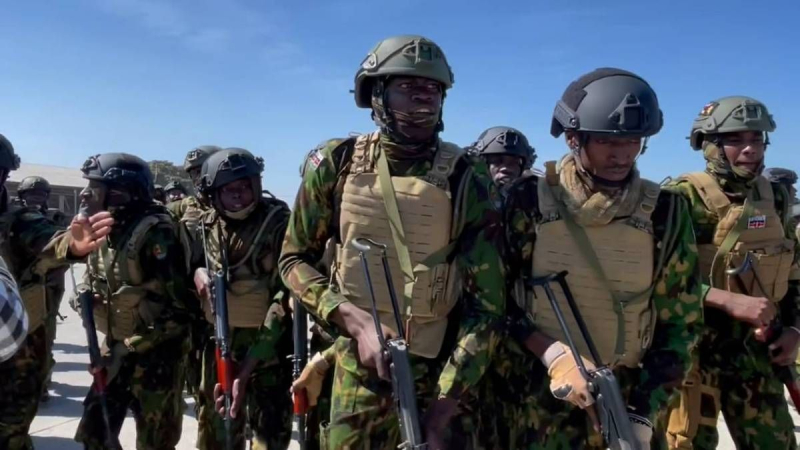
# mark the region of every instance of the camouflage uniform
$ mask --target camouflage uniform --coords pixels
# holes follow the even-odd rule
[[[12,450],[33,448],[27,432],[38,408],[38,403],[49,368],[48,359],[49,348],[46,328],[41,322],[39,327],[29,329],[28,336],[23,346],[11,359],[0,363],[0,379],[6,380],[0,389],[0,448]],[[36,210],[31,208],[17,208],[6,206],[7,198],[3,189],[0,210],[2,210],[5,231],[2,240],[2,256],[19,285],[19,290],[25,300],[27,290],[45,289],[45,281],[50,271],[64,265],[56,262],[54,254],[45,248],[51,240],[60,230]]]
[[[221,270],[223,266],[221,246],[227,254],[228,309],[232,360],[235,366],[244,363],[247,358],[255,358],[258,362],[247,383],[244,405],[231,425],[234,448],[245,448],[245,421],[253,434],[252,449],[284,449],[288,447],[291,437],[292,406],[289,391],[291,384],[291,364],[288,356],[292,353],[291,321],[282,302],[288,299],[277,269],[278,254],[289,216],[288,205],[272,197],[257,198],[256,208],[241,220],[228,219],[218,211],[216,206],[202,215],[200,233],[205,233],[206,244],[205,253],[213,271]],[[216,343],[213,338],[207,341],[203,353],[202,373],[198,409],[198,447],[202,449],[223,449],[225,445],[225,422],[215,408],[214,387],[218,380],[215,353]],[[253,305],[245,305],[242,295],[260,295],[259,299],[262,303],[257,311],[267,310],[259,327],[236,322],[237,308],[249,310]],[[224,149],[207,160],[208,165],[220,165],[232,153],[242,153],[242,149]],[[259,171],[252,186],[256,195],[261,193]],[[249,292],[243,293],[237,282],[254,283]],[[213,317],[208,310],[205,317],[210,321]],[[208,166],[204,165],[203,174],[206,179]],[[207,191],[221,187],[216,185],[211,188],[203,187]],[[248,151],[248,159],[255,160]],[[217,195],[211,190],[209,197]]]
[[[702,262],[704,252],[719,260],[723,269],[736,265],[741,254],[751,249],[758,254],[753,271],[759,271],[770,292],[743,291],[734,283],[720,285],[717,269],[721,266],[707,261],[701,265],[704,291],[712,287],[766,297],[777,304],[778,314],[773,322],[787,327],[797,325],[800,302],[800,284],[797,280],[796,261],[798,250],[787,209],[791,199],[785,187],[767,181],[756,173],[731,165],[724,153],[720,133],[758,132],[766,149],[769,133],[775,129],[775,123],[763,104],[748,97],[726,97],[707,104],[694,121],[690,138],[691,148],[703,151],[706,161],[706,172],[683,175],[666,188],[687,200]],[[726,312],[709,306],[705,308],[706,328],[695,353],[696,360],[695,381],[682,389],[682,395],[671,404],[668,439],[674,448],[712,449],[718,446],[717,418],[721,410],[736,447],[743,449],[796,449],[794,429],[784,394],[784,388],[773,365],[767,344],[753,339],[753,327],[730,316]],[[725,215],[707,205],[713,191],[729,200]],[[722,222],[729,222],[730,212],[744,205],[737,223],[722,227]],[[781,243],[763,233],[782,226]],[[773,192],[776,208],[758,201],[768,198],[764,188]],[[760,265],[780,260],[780,267],[770,267],[768,275]],[[737,279],[744,285],[753,280],[751,273],[744,273]],[[786,283],[788,277],[788,289],[785,294],[772,294],[780,290],[774,286]],[[764,223],[749,223],[757,213]],[[757,212],[748,213],[748,207],[759,208]],[[785,256],[794,253],[795,263]],[[731,248],[723,249],[733,237]],[[735,278],[723,275],[728,283]],[[722,245],[716,240],[725,236]],[[773,218],[779,218],[782,225],[777,224]],[[683,421],[685,417],[698,419]],[[707,195],[701,196],[699,188]]]
[[[503,275],[498,252],[502,239],[498,213],[493,206],[494,190],[483,162],[465,160],[457,167],[450,186],[458,186],[462,176],[468,176],[464,230],[458,240],[456,255],[463,278],[462,311],[455,346],[441,353],[443,357],[432,359],[411,356],[414,371],[420,408],[424,409],[428,401],[436,396],[458,399],[475,385],[482,375],[494,349],[499,321],[503,311]],[[319,147],[309,159],[284,242],[281,260],[281,273],[286,283],[321,323],[326,323],[332,311],[345,299],[331,295],[328,279],[321,275],[313,265],[321,259],[329,238],[336,237],[337,184],[343,163],[350,160],[354,140],[343,141],[335,140]],[[379,380],[374,371],[369,371],[357,362],[355,342],[350,345],[337,345],[337,363],[334,377],[330,443],[331,449],[379,445],[386,449],[398,440],[399,432],[391,398],[391,386]],[[392,176],[423,176],[431,169],[433,152],[427,158],[412,160],[393,159],[391,146],[386,146],[387,157]]]

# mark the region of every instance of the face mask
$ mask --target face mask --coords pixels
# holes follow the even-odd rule
[[[225,216],[235,220],[243,220],[247,218],[252,212],[256,207],[256,203],[254,200],[250,205],[236,212],[228,211],[223,209],[223,213]]]

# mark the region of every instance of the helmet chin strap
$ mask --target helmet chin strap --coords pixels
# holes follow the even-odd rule
[[[581,151],[587,152],[585,145],[586,140],[582,138],[579,147],[571,147],[572,152],[579,172],[589,178],[592,184],[598,186],[614,189],[622,188],[628,184],[631,178],[633,171],[636,170],[636,164],[639,158],[645,151],[647,147],[647,137],[645,137],[642,142],[640,151],[634,159],[634,163],[626,177],[621,180],[610,180],[602,177],[584,167],[581,157]]]

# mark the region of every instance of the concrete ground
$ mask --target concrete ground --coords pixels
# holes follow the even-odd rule
[[[67,293],[61,307],[61,312],[67,319],[58,322],[58,332],[54,352],[56,363],[50,388],[51,400],[41,405],[30,430],[36,450],[66,450],[81,449],[80,445],[73,440],[82,412],[82,402],[92,381],[90,374],[86,370],[89,360],[86,350],[86,340],[80,317],[68,307],[67,299],[72,290],[72,283],[67,273]],[[192,397],[185,397],[187,406],[184,416],[182,437],[177,449],[182,450],[194,449],[196,444],[197,424],[194,415]],[[129,415],[124,424],[120,436],[120,441],[125,449],[135,449],[135,426],[133,420]],[[720,435],[720,444],[718,448],[722,450],[735,450],[722,418],[719,425]],[[794,409],[790,408],[796,424],[800,424],[800,418]],[[76,266],[76,275],[80,280],[81,266]],[[800,440],[800,427],[795,427],[796,437]],[[299,449],[296,443],[292,444],[291,449]]]

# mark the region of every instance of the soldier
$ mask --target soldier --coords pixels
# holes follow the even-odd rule
[[[691,362],[690,351],[696,340],[702,317],[699,280],[696,275],[697,256],[689,214],[681,197],[661,191],[657,183],[641,178],[634,162],[645,150],[648,139],[661,129],[663,121],[656,94],[645,80],[630,72],[606,67],[585,74],[568,86],[554,112],[550,133],[556,138],[563,134],[570,151],[557,165],[548,161],[544,177],[526,177],[511,186],[506,207],[509,275],[527,291],[510,304],[510,334],[516,338],[502,347],[494,361],[500,374],[505,374],[507,382],[493,386],[498,401],[511,405],[494,417],[502,448],[550,448],[555,449],[606,448],[588,418],[595,418],[592,393],[578,368],[542,286],[530,288],[529,280],[567,270],[567,280],[603,362],[611,367],[619,381],[639,449],[649,449],[656,412],[664,408],[673,387],[680,383]],[[551,285],[588,369],[594,367],[568,308],[560,286]]]
[[[166,201],[169,205],[169,203],[177,202],[187,197],[187,191],[179,181],[173,181],[166,185],[164,189]]]
[[[380,131],[323,144],[309,155],[284,243],[280,263],[282,278],[320,324],[333,327],[343,336],[344,345],[337,344],[328,448],[392,448],[399,444],[398,418],[391,402],[392,388],[370,311],[370,301],[352,239],[367,236],[387,245],[399,298],[408,306],[401,319],[405,322],[419,407],[427,411],[426,438],[431,449],[444,448],[443,432],[456,413],[463,395],[479,382],[496,342],[504,305],[503,271],[498,250],[503,241],[499,215],[492,203],[496,195],[485,163],[467,157],[462,149],[437,138],[442,128],[442,105],[446,90],[452,86],[453,75],[440,47],[422,36],[396,36],[380,42],[365,58],[355,77],[355,98],[357,106],[370,109]],[[395,336],[387,287],[377,275],[373,278],[384,335]],[[331,280],[314,267],[322,259],[329,238],[335,239],[336,251]],[[421,270],[420,262],[431,270]]]
[[[286,449],[291,439],[292,406],[289,391],[291,383],[291,368],[287,357],[291,352],[291,323],[282,301],[289,300],[277,269],[278,256],[289,215],[288,206],[275,197],[261,197],[263,161],[244,149],[229,148],[210,155],[203,165],[200,183],[201,191],[213,207],[201,217],[201,231],[210,268],[200,267],[195,273],[195,287],[203,300],[203,310],[209,323],[214,324],[211,302],[209,270],[215,272],[226,269],[227,297],[232,357],[238,370],[233,383],[232,428],[234,448],[245,448],[245,418],[254,434],[253,449]],[[215,412],[215,388],[219,390],[215,343],[213,339],[207,342],[203,355],[203,372],[198,419],[198,446],[202,449],[222,449],[225,444],[225,427],[222,417]],[[246,405],[247,411],[238,412]]]
[[[52,351],[52,347],[56,338],[57,324],[56,320],[59,315],[59,309],[64,293],[65,274],[67,267],[61,269],[50,271],[47,276],[46,285],[46,305],[47,309],[46,326],[47,341],[49,350],[49,364],[48,375],[42,393],[41,401],[45,402],[49,401],[49,387],[55,362]],[[59,228],[65,228],[69,225],[66,215],[56,208],[48,208],[48,202],[51,191],[50,183],[44,178],[37,176],[29,176],[22,179],[17,189],[18,198],[23,205],[38,209]]]
[[[0,135],[0,255],[7,265],[10,273],[15,279],[28,316],[28,333],[19,351],[12,357],[0,363],[0,420],[0,448],[12,450],[33,448],[28,432],[30,424],[35,416],[49,366],[48,359],[49,348],[45,323],[47,312],[45,285],[48,274],[52,271],[62,268],[65,264],[56,261],[52,240],[60,230],[35,208],[10,205],[5,185],[10,171],[18,169],[20,161],[11,144],[4,136]]]
[[[156,202],[161,204],[164,205],[167,203],[164,188],[162,185],[158,184],[154,184],[153,198]]]
[[[527,171],[531,169],[537,158],[535,150],[530,144],[526,136],[514,128],[501,126],[489,128],[482,133],[476,142],[469,148],[482,157],[487,164],[494,183],[504,192],[504,188],[522,176]]]
[[[770,132],[774,131],[775,123],[764,104],[750,97],[737,96],[722,98],[707,104],[693,122],[689,140],[694,150],[703,150],[707,170],[683,175],[669,186],[670,190],[684,197],[689,203],[700,256],[700,270],[705,284],[728,296],[706,295],[704,310],[706,329],[696,353],[697,363],[684,384],[679,401],[670,410],[668,439],[671,448],[713,449],[718,445],[717,420],[721,410],[737,449],[796,449],[793,426],[779,375],[782,366],[793,364],[800,339],[798,308],[800,293],[793,271],[797,245],[788,222],[789,193],[782,185],[771,183],[761,175]],[[729,270],[743,267],[746,257],[753,265],[741,273],[731,275]]]
[[[184,162],[184,169],[190,177],[194,186],[196,194],[192,196],[187,196],[166,206],[180,224],[180,235],[187,257],[188,269],[192,266],[199,266],[203,264],[202,256],[203,254],[202,243],[197,231],[201,215],[210,208],[207,200],[199,190],[199,183],[203,163],[212,154],[220,150],[218,146],[209,145],[197,147],[188,152]],[[203,314],[195,307],[195,317],[193,321],[192,330],[191,350],[188,356],[186,379],[187,391],[191,394],[195,394],[195,414],[199,413],[199,401],[198,397],[202,372],[202,354],[209,336],[212,331]]]
[[[164,207],[155,203],[152,196],[152,175],[146,162],[135,156],[123,153],[108,153],[90,157],[82,166],[83,177],[90,183],[81,193],[81,214],[73,223],[70,234],[65,236],[58,245],[58,256],[71,261],[85,260],[87,265],[84,283],[89,286],[94,296],[94,314],[97,327],[107,337],[102,349],[108,365],[107,405],[112,433],[119,432],[128,410],[133,413],[137,431],[137,448],[173,449],[180,439],[183,409],[182,392],[185,356],[188,351],[188,316],[185,303],[187,297],[185,263],[173,220]],[[101,400],[94,383],[84,402],[84,412],[74,439],[90,449],[103,449],[108,438],[104,424]],[[76,251],[74,242],[82,236],[78,225],[85,224],[87,215],[106,217],[111,223],[108,237],[89,251]]]

